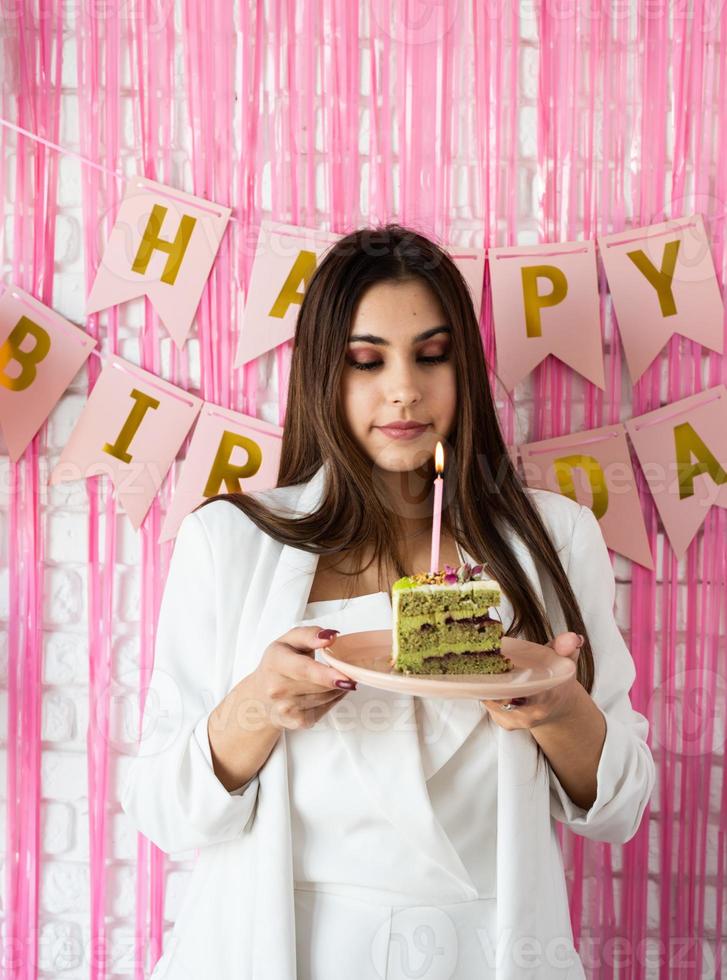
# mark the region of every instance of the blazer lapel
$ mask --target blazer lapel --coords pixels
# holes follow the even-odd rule
[[[249,639],[238,638],[238,652],[249,647],[258,656],[270,643],[286,632],[303,617],[318,562],[317,555],[289,545],[283,545],[266,588],[262,609],[258,603],[254,613],[257,619],[251,647]],[[324,463],[292,500],[291,510],[299,515],[311,512],[317,508],[324,490],[326,465]],[[266,572],[269,564],[265,563],[263,576]]]

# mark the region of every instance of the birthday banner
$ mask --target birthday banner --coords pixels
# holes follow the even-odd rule
[[[173,538],[184,516],[205,499],[223,492],[244,492],[276,486],[282,430],[263,421],[204,401],[113,354],[106,362],[50,477],[50,485],[106,474],[134,527],[138,529],[188,433],[193,430],[186,457],[158,540]],[[727,389],[723,384],[619,424],[507,448],[514,464],[520,454],[526,484],[557,492],[589,505],[600,522],[607,546],[629,559],[654,569],[626,437],[630,438],[674,551],[681,558],[713,504],[727,508]],[[0,296],[0,420],[9,443],[17,448],[33,427],[42,424],[40,406],[48,414],[62,392],[59,377],[66,386],[91,349],[92,340],[39,302],[13,289]],[[31,421],[20,431],[13,401],[17,396],[35,410]],[[28,335],[37,342],[29,352],[19,346]],[[48,365],[58,365],[59,375],[48,374]]]
[[[261,420],[207,402],[113,354],[108,359],[49,480],[53,484],[106,473],[135,529],[140,527],[184,440],[194,430],[159,540],[173,538],[184,516],[206,498],[224,492],[264,490],[276,486],[282,430]],[[515,464],[520,454],[526,482],[590,504],[611,549],[652,570],[653,565],[626,434],[632,443],[675,554],[681,559],[712,505],[727,507],[727,393],[720,385],[626,422],[507,448]],[[587,240],[526,247],[447,249],[468,286],[479,319],[485,264],[489,258],[499,375],[510,391],[551,353],[600,388],[605,387],[596,244]],[[130,180],[86,304],[88,314],[145,294],[154,306],[177,347],[183,348],[231,213],[229,209],[143,178]],[[597,239],[613,300],[629,372],[635,382],[676,332],[722,354],[724,306],[701,214]],[[0,423],[11,460],[17,462],[96,345],[93,337],[14,285],[0,295]],[[293,338],[298,311],[308,284],[326,250],[343,236],[264,220],[260,229],[235,360],[238,367]]]
[[[596,246],[594,240],[550,244],[482,249],[445,248],[466,281],[479,319],[486,259],[490,267],[498,372],[509,392],[551,353],[596,386],[605,389]],[[597,238],[632,383],[636,382],[675,333],[723,354],[723,301],[702,216],[697,214]],[[183,347],[232,210],[144,178],[134,178],[128,184],[86,304],[87,314],[146,294],[179,349]],[[292,338],[305,289],[324,254],[343,235],[266,220],[261,222],[233,367],[240,367]]]

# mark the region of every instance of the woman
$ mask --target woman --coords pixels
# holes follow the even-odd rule
[[[607,548],[591,510],[559,494],[523,487],[507,453],[493,403],[476,316],[465,282],[446,252],[413,231],[390,225],[351,233],[331,247],[307,285],[297,322],[277,488],[267,492],[221,494],[204,501],[180,526],[160,613],[154,667],[139,751],[125,782],[121,804],[144,834],[166,851],[201,849],[176,925],[152,977],[280,978],[545,978],[585,976],[573,944],[556,820],[590,839],[624,843],[636,833],[654,785],[654,763],[646,741],[648,721],[630,706],[635,667],[613,617],[614,579]],[[445,486],[440,563],[486,562],[501,585],[504,633],[545,644],[577,663],[570,682],[519,702],[412,698],[354,685],[319,653],[335,642],[336,632],[391,627],[390,586],[397,577],[429,568],[434,447],[438,439],[445,447]],[[403,422],[417,423],[405,437],[386,427]]]

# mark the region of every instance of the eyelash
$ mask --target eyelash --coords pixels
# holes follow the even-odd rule
[[[351,361],[349,365],[358,370],[370,370],[381,365],[384,362],[353,362]],[[446,353],[438,356],[424,357],[418,359],[430,365],[444,362],[448,360],[450,354]]]

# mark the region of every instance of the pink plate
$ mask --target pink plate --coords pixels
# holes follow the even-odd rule
[[[339,635],[328,648],[318,648],[318,652],[326,662],[356,681],[376,688],[426,697],[493,699],[503,699],[532,695],[564,683],[576,673],[576,664],[569,658],[557,655],[552,648],[516,638],[502,637],[502,651],[516,666],[506,673],[488,675],[474,674],[421,676],[398,673],[392,670],[392,630],[372,630]]]

